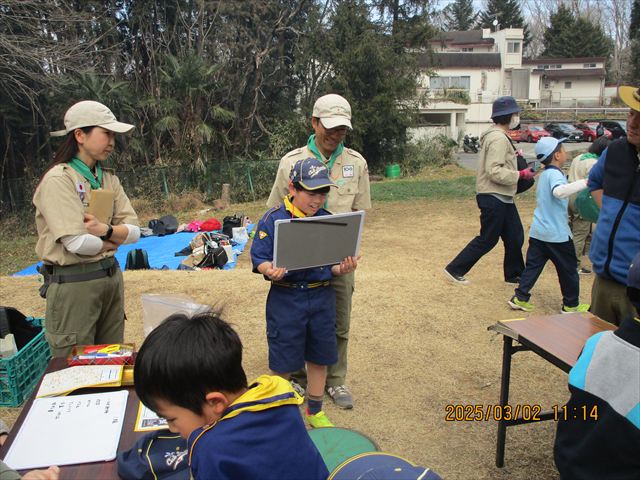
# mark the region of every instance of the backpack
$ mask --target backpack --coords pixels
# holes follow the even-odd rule
[[[148,260],[148,256],[146,250],[142,249],[134,249],[128,252],[126,261],[125,270],[151,269]]]
[[[242,221],[243,215],[234,214],[233,216],[227,216],[223,218],[222,232],[230,238],[232,239],[233,235],[232,229],[234,228],[242,226]]]
[[[226,252],[223,247],[218,247],[212,248],[205,245],[205,252],[203,257],[201,261],[194,266],[201,268],[221,268],[225,266],[228,261],[228,257]]]
[[[178,226],[178,221],[174,216],[170,215],[166,215],[158,219],[154,219],[149,221],[149,228],[152,229],[154,235],[162,236],[164,235],[176,233]]]

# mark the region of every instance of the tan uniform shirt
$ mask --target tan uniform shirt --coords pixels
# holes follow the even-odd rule
[[[476,182],[476,193],[493,193],[510,197],[515,196],[519,177],[517,166],[516,154],[505,132],[496,126],[492,126],[481,135],[481,145]]]
[[[371,208],[369,176],[367,163],[363,156],[354,150],[345,147],[342,153],[336,158],[330,173],[331,179],[337,184],[338,188],[331,188],[327,198],[327,209],[334,213],[342,213]],[[280,162],[276,178],[266,205],[271,208],[282,203],[283,199],[288,193],[289,178],[292,167],[297,161],[315,156],[305,146],[292,151],[285,155]],[[327,164],[329,160],[323,157],[322,161]]]
[[[115,251],[108,251],[92,256],[74,254],[66,250],[60,239],[65,236],[86,234],[83,217],[91,198],[91,186],[87,180],[67,164],[63,163],[55,166],[46,173],[34,194],[33,201],[36,208],[36,224],[38,235],[36,252],[40,259],[47,264],[62,266],[94,262],[113,255]],[[114,192],[113,212],[107,222],[112,225],[126,224],[138,225],[138,218],[117,177],[109,171],[103,169],[103,188]]]

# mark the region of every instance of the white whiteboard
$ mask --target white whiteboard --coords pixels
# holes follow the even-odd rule
[[[35,399],[21,427],[4,460],[7,465],[16,470],[39,468],[46,468],[52,465],[66,465],[115,460],[127,404],[128,390],[82,395],[40,398]]]

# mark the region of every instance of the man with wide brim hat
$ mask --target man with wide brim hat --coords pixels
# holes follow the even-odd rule
[[[621,86],[618,91],[620,99],[630,108],[627,117],[627,135],[612,142],[602,154],[598,162],[592,169],[589,176],[589,188],[593,197],[601,208],[590,251],[590,257],[596,277],[592,289],[591,312],[612,323],[619,325],[622,319],[632,314],[635,310],[626,295],[627,274],[632,260],[640,251],[640,88],[636,86]]]
[[[266,206],[273,207],[281,203],[288,192],[289,179],[292,166],[298,161],[312,156],[326,165],[337,188],[332,188],[327,197],[326,208],[333,213],[344,213],[371,208],[368,165],[361,153],[344,146],[347,132],[352,129],[352,111],[349,102],[340,95],[332,93],[318,98],[313,107],[311,122],[314,133],[308,138],[307,145],[287,153],[280,161],[277,175]],[[351,313],[352,296],[355,286],[354,273],[333,278],[332,285],[336,292],[336,335],[338,347],[338,362],[329,368],[327,379],[327,392],[338,407],[346,409],[353,408],[353,396],[346,386],[347,358]],[[299,372],[293,375],[294,388],[303,394],[306,383],[304,372]]]

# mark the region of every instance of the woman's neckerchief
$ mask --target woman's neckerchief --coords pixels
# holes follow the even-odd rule
[[[92,189],[100,189],[102,186],[103,172],[100,163],[97,162],[95,166],[95,175],[87,165],[83,161],[76,157],[73,157],[68,163],[71,167],[84,177],[90,184]]]

